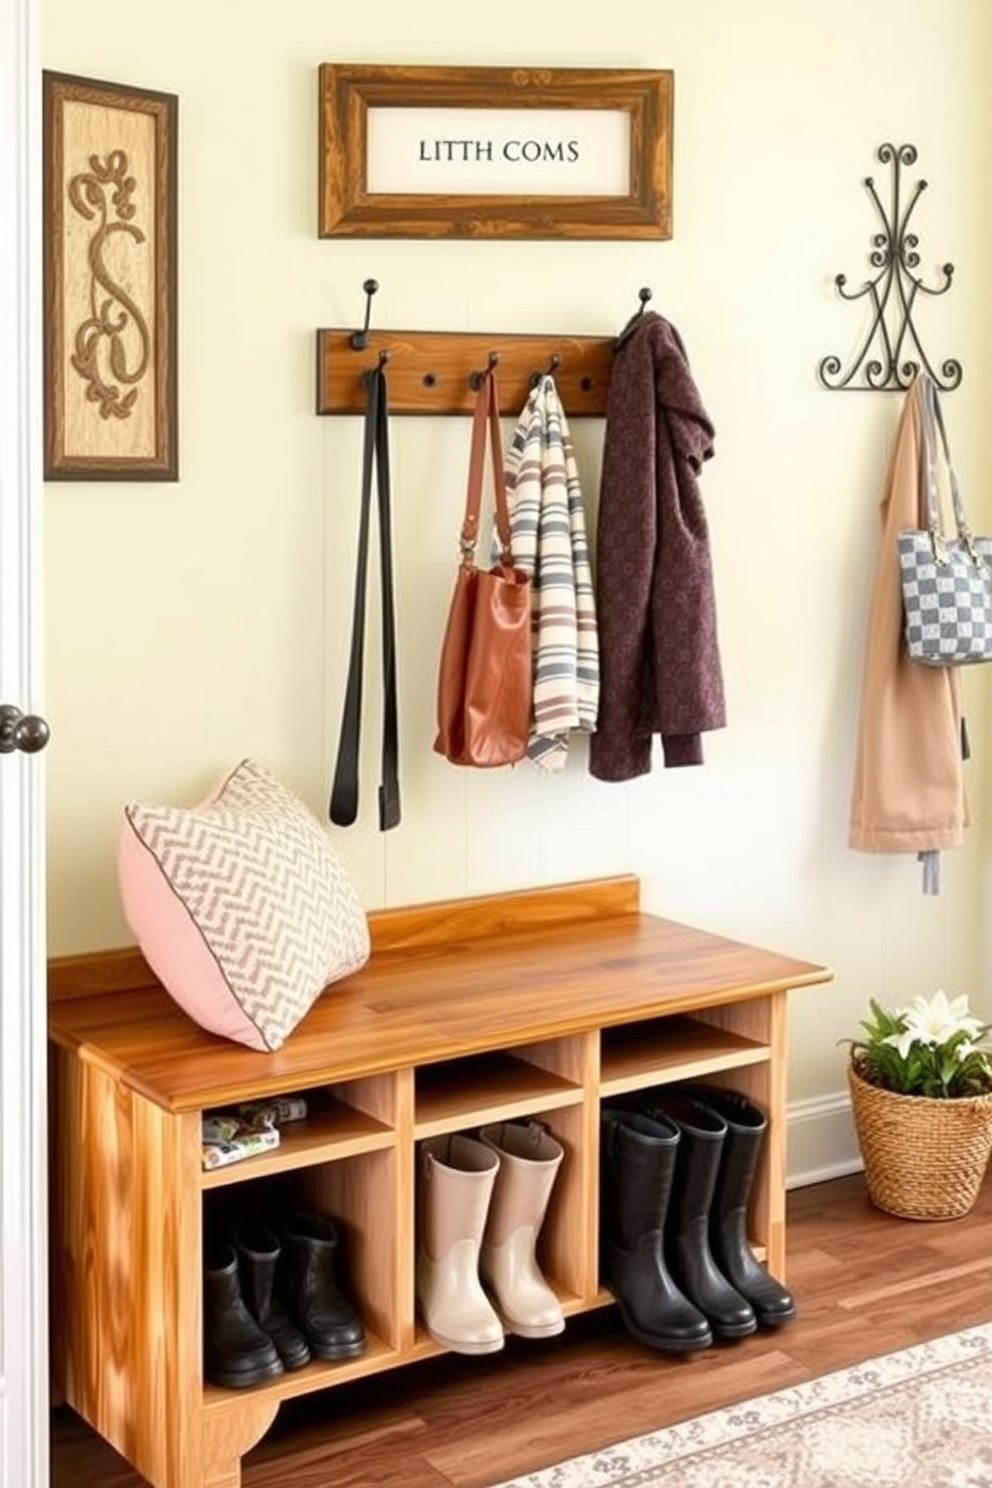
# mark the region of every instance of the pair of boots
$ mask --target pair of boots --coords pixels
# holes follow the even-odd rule
[[[248,1387],[305,1365],[313,1357],[330,1360],[355,1357],[365,1350],[363,1325],[338,1286],[334,1268],[339,1237],[332,1218],[300,1212],[285,1217],[282,1240],[267,1226],[247,1226],[238,1232],[233,1243],[223,1243],[206,1252],[204,1271],[204,1367],[207,1380],[228,1387]]]
[[[450,1351],[473,1355],[496,1351],[504,1345],[504,1330],[530,1339],[558,1335],[565,1327],[561,1306],[536,1264],[536,1245],[564,1149],[538,1122],[502,1123],[482,1128],[477,1139],[456,1132],[419,1143],[417,1301],[430,1336]]]
[[[794,1299],[755,1258],[745,1233],[748,1202],[767,1123],[763,1113],[740,1093],[713,1086],[683,1085],[657,1088],[642,1096],[635,1109],[607,1108],[601,1112],[601,1193],[605,1271],[629,1333],[647,1346],[669,1351],[689,1351],[709,1346],[714,1339],[734,1339],[790,1321],[796,1314]]]

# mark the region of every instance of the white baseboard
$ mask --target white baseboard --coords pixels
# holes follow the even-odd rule
[[[828,1096],[790,1103],[787,1115],[787,1162],[786,1187],[790,1189],[830,1180],[863,1169],[852,1122],[849,1094],[844,1090]]]

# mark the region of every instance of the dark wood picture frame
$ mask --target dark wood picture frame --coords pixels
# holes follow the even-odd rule
[[[45,70],[42,81],[44,158],[43,215],[44,263],[44,473],[47,480],[178,480],[177,380],[177,97],[170,94]]]
[[[334,237],[665,239],[672,236],[672,171],[673,73],[669,70],[410,67],[324,63],[319,70],[320,120],[319,236]],[[626,195],[507,195],[368,191],[368,112],[370,108],[447,108],[478,110],[609,110],[629,115],[629,188]]]

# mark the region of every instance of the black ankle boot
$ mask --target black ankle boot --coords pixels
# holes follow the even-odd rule
[[[204,1372],[208,1380],[218,1385],[237,1388],[251,1386],[282,1374],[283,1366],[273,1343],[250,1316],[241,1294],[237,1256],[232,1246],[223,1244],[207,1254],[204,1266]]]
[[[728,1125],[710,1219],[710,1241],[716,1263],[731,1283],[751,1303],[761,1327],[779,1327],[796,1317],[796,1305],[792,1296],[755,1257],[747,1238],[746,1222],[748,1205],[760,1151],[767,1132],[767,1121],[762,1111],[739,1092],[715,1086],[693,1085],[685,1088],[685,1092],[717,1112]]]
[[[338,1244],[337,1229],[332,1219],[324,1215],[296,1212],[287,1217],[285,1224],[285,1246],[287,1254],[288,1299],[290,1310],[304,1333],[312,1353],[318,1358],[327,1360],[354,1357],[363,1353],[366,1345],[364,1329],[354,1309],[341,1292],[335,1277],[335,1255]]]
[[[604,1280],[615,1295],[626,1329],[638,1342],[660,1350],[680,1352],[705,1348],[712,1343],[712,1333],[704,1315],[679,1291],[666,1267],[663,1250],[663,1234],[680,1134],[672,1124],[622,1110],[604,1109],[601,1114],[601,1207]]]
[[[643,1111],[654,1119],[665,1116],[677,1126],[680,1137],[674,1182],[666,1232],[666,1256],[677,1284],[708,1320],[716,1339],[735,1339],[754,1333],[758,1324],[751,1304],[736,1290],[715,1263],[709,1240],[709,1221],[727,1129],[726,1122],[713,1109],[661,1087],[643,1097]]]
[[[243,1297],[250,1313],[261,1329],[272,1341],[285,1368],[289,1371],[303,1367],[311,1359],[310,1350],[305,1338],[275,1298],[276,1272],[281,1250],[277,1236],[265,1227],[254,1227],[240,1231],[235,1241]]]

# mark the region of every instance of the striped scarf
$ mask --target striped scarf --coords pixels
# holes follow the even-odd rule
[[[569,730],[595,731],[599,696],[599,661],[597,624],[582,493],[567,421],[553,377],[546,374],[531,392],[517,425],[505,464],[514,562],[532,577],[533,671],[533,714],[527,755],[537,764],[548,770],[561,770],[566,762]]]

